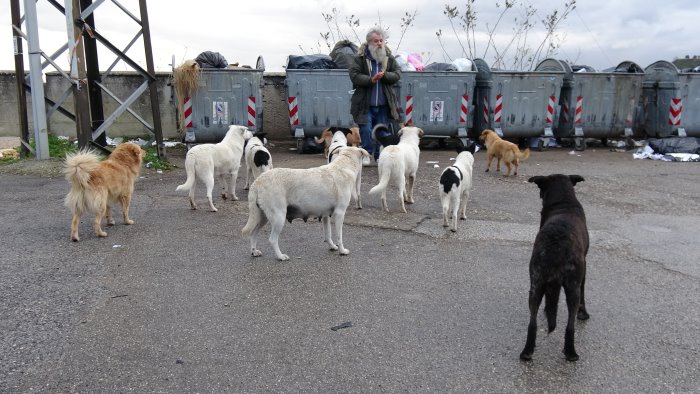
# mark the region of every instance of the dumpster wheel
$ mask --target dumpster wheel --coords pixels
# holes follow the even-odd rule
[[[296,145],[297,153],[300,154],[302,153],[303,143],[303,139],[296,139]]]
[[[586,143],[584,138],[575,138],[574,141],[574,149],[577,151],[584,151],[586,148]]]

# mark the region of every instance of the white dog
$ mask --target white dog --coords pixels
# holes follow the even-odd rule
[[[194,197],[194,189],[196,178],[202,180],[206,186],[209,205],[212,212],[218,211],[212,200],[212,194],[215,178],[218,178],[222,189],[222,195],[223,199],[230,197],[234,200],[238,200],[235,191],[236,183],[245,141],[253,136],[251,131],[243,126],[231,125],[222,141],[216,144],[202,144],[192,147],[187,153],[185,163],[187,178],[185,183],[177,187],[175,191],[188,190],[191,209],[197,209]]]
[[[389,211],[386,199],[386,190],[391,179],[399,190],[399,198],[402,211],[407,213],[404,202],[413,203],[413,190],[419,163],[419,158],[420,152],[419,145],[420,139],[423,135],[423,130],[417,127],[410,126],[400,129],[398,135],[400,139],[398,144],[384,147],[381,152],[377,163],[378,167],[379,183],[370,190],[369,194],[381,193],[381,200],[383,209],[387,212]],[[408,187],[405,186],[407,181]]]
[[[272,160],[270,153],[260,138],[254,136],[246,141],[244,151],[244,158],[246,165],[246,183],[244,189],[248,190],[250,185],[259,175],[268,170],[273,168]]]
[[[308,218],[319,217],[323,220],[325,241],[330,245],[331,250],[338,250],[342,256],[350,252],[343,246],[342,233],[345,212],[349,204],[357,174],[361,169],[361,159],[369,155],[363,148],[348,147],[340,150],[332,163],[317,167],[305,169],[275,168],[260,175],[251,185],[248,197],[249,203],[249,218],[241,233],[250,237],[251,252],[254,257],[263,255],[257,248],[257,234],[269,219],[271,225],[270,242],[279,260],[286,260],[290,258],[280,251],[278,243],[279,236],[286,220],[291,221],[297,217],[306,221]],[[331,235],[330,216],[334,220],[338,246],[333,241]]]
[[[474,159],[473,155],[476,144],[472,144],[465,148],[461,147],[457,149],[458,154],[453,165],[445,168],[442,173],[439,181],[440,185],[440,194],[443,216],[443,227],[449,227],[448,220],[450,212],[452,216],[451,231],[456,233],[458,218],[466,220],[466,208],[472,184],[472,175]]]

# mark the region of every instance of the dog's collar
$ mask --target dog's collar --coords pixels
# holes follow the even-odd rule
[[[331,150],[330,150],[328,155],[329,159],[330,160],[335,152],[341,148],[344,147],[340,145],[338,146],[337,146]]]
[[[463,178],[463,175],[460,169],[459,168],[459,167],[453,165],[453,166],[450,167],[454,167],[459,172],[460,180],[464,179]]]

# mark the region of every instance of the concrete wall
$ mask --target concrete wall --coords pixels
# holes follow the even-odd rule
[[[267,133],[267,138],[273,140],[291,139],[288,115],[285,73],[266,73],[263,77],[263,122],[262,131]],[[0,136],[20,136],[17,105],[16,82],[15,73],[11,71],[0,71]],[[176,123],[176,112],[174,102],[174,94],[171,84],[170,73],[156,73],[162,128],[164,138],[179,139]],[[142,78],[138,74],[130,72],[120,72],[109,75],[102,83],[121,100],[125,100],[142,82]],[[129,136],[145,136],[151,133],[131,114],[125,111],[107,131],[108,137]],[[59,73],[46,73],[44,87],[46,96],[54,101],[58,101],[69,87],[69,83]],[[74,122],[55,110],[48,119],[49,132],[54,134],[75,137],[76,131]],[[149,92],[146,91],[132,104],[131,109],[152,126],[153,123]],[[120,104],[103,91],[103,101],[105,118],[113,113]],[[29,135],[33,136],[31,96],[27,94],[28,121],[30,126]],[[72,113],[74,108],[72,96],[70,94],[62,105]]]

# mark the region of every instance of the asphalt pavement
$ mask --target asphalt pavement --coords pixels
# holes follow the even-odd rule
[[[377,167],[363,169],[363,210],[347,209],[344,237],[347,257],[326,249],[319,222],[295,220],[281,231],[280,247],[292,260],[278,262],[267,240],[269,226],[264,229],[258,245],[264,256],[251,258],[248,240],[240,235],[248,212],[243,170],[236,185],[240,201],[213,200],[220,211],[190,210],[187,196],[174,188],[185,180],[183,151],[169,150],[170,159],[178,168],[160,173],[145,167],[137,183],[130,213],[136,224],[124,226],[118,207],[108,238],[98,239],[91,230],[91,217],[82,217],[79,243],[70,242],[70,213],[62,204],[69,185],[56,171],[31,171],[32,163],[0,166],[0,208],[3,231],[0,255],[0,392],[454,392],[525,393],[534,392],[619,393],[700,392],[700,247],[700,164],[634,160],[631,151],[618,152],[602,146],[579,152],[561,147],[532,153],[515,176],[506,178],[495,172],[485,173],[486,152],[477,152],[467,221],[460,221],[457,234],[443,228],[437,185],[440,173],[456,155],[452,150],[422,150],[415,202],[400,214],[395,188],[389,190],[389,213],[382,212],[378,197],[366,193],[377,181]],[[561,296],[557,329],[548,336],[540,313],[537,345],[532,362],[519,361],[528,322],[528,263],[539,222],[540,192],[528,177],[553,173],[580,174],[586,179],[575,188],[586,213],[591,237],[586,293],[590,320],[576,323],[577,362],[567,362],[562,354],[566,311]],[[299,155],[284,141],[271,148],[274,166],[302,168],[324,164],[323,155]],[[206,207],[202,184],[195,193],[201,207]]]

